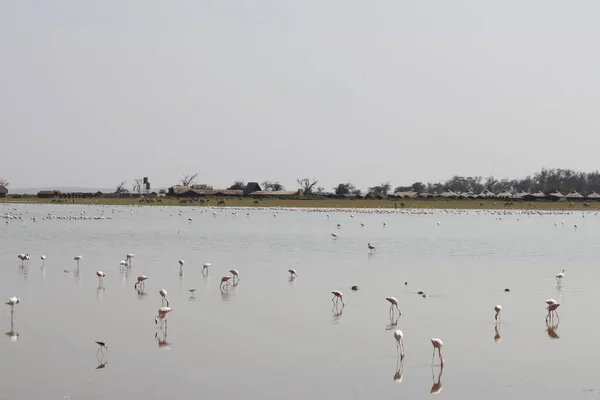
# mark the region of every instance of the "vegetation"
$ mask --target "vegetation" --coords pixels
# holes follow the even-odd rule
[[[198,175],[198,173],[193,173],[195,174],[183,174],[183,176],[180,182],[182,186],[189,186],[193,184]]]
[[[236,180],[229,188],[228,186],[228,190],[244,190],[246,186],[246,183],[242,180]]]
[[[262,182],[261,187],[263,190],[272,191],[281,191],[285,190],[283,185],[278,182],[280,181],[271,182],[273,181],[266,181]]]
[[[0,178],[0,186],[3,186],[8,187],[10,183],[5,179],[4,178]]]
[[[297,183],[299,184],[305,195],[308,195],[313,193],[313,188],[318,184],[318,180],[315,178],[311,179],[307,178],[297,178]],[[318,189],[317,192],[319,192]]]

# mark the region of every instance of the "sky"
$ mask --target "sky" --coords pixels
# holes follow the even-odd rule
[[[296,178],[316,178],[327,191],[340,182],[350,182],[363,189],[389,180],[395,186],[448,179],[453,175],[523,177],[548,166],[587,171],[598,170],[597,154],[600,143],[600,24],[596,23],[600,8],[598,1],[516,0],[497,1],[475,0],[379,0],[225,1],[22,0],[0,2],[0,173],[14,188],[63,186],[112,187],[147,175],[155,188],[177,184],[183,174],[198,173],[198,182],[224,188],[234,181],[280,181],[287,189],[297,189]]]

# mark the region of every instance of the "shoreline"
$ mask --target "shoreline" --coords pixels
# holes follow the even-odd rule
[[[142,201],[138,198],[102,198],[80,199],[61,199],[59,203],[55,199],[34,197],[16,198],[8,197],[0,199],[0,205],[85,205],[108,206],[161,206],[229,208],[287,208],[310,209],[350,209],[367,209],[408,210],[412,209],[427,210],[454,209],[458,210],[531,211],[600,211],[600,203],[593,202],[588,206],[584,206],[582,202],[569,203],[564,201],[556,202],[513,202],[509,205],[505,200],[438,200],[396,199],[353,199],[290,199],[270,198],[257,200],[250,198],[224,198],[225,204],[216,204],[220,198],[207,198],[199,202],[167,197],[153,198],[150,202]]]

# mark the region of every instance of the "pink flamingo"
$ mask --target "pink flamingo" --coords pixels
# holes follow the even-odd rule
[[[441,352],[443,345],[443,343],[441,339],[437,338],[432,338],[431,340],[434,350],[433,349],[432,363],[433,365],[433,359],[435,355],[435,350],[437,349],[438,350],[441,366],[443,366],[444,362],[443,357]]]
[[[232,277],[233,276],[223,276],[221,279],[220,285],[220,289],[222,289],[225,287],[229,287],[230,284],[229,281]]]
[[[139,287],[142,291],[145,287],[145,280],[147,280],[149,276],[141,275],[137,277],[137,281],[133,287],[137,289],[139,285]]]
[[[169,301],[167,297],[167,291],[165,289],[161,289],[159,292],[162,298],[162,303],[163,305],[166,300],[166,304],[168,308],[169,305]]]
[[[158,324],[159,319],[161,322],[160,328],[161,327],[167,322],[167,319],[168,313],[172,312],[172,308],[168,307],[162,307],[158,309],[158,316],[155,317],[155,324]]]
[[[334,296],[333,295],[332,302],[335,304],[333,305],[338,305],[338,301],[341,301],[343,306],[345,306],[345,304],[343,300],[343,293],[339,291],[336,290],[331,292]]]
[[[368,249],[369,249],[371,253],[375,250],[376,250],[375,246],[374,246],[370,243],[368,243]]]
[[[555,302],[548,305],[547,308],[548,313],[546,319],[547,321],[551,319],[552,319],[555,315],[558,319],[559,317],[557,310],[560,305],[559,303]]]
[[[389,311],[390,315],[393,315],[394,311],[394,307],[398,310],[400,315],[401,315],[401,312],[398,307],[398,300],[394,297],[386,297],[386,300],[390,303],[390,307]]]
[[[99,285],[102,285],[103,283],[103,278],[105,277],[105,273],[102,271],[97,271],[96,274],[99,279]]]

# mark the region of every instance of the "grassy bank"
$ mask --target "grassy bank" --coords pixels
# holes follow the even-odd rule
[[[582,202],[569,203],[565,202],[535,202],[531,204],[527,202],[515,202],[509,206],[505,206],[505,201],[497,200],[453,200],[435,199],[431,200],[411,199],[384,199],[380,200],[374,199],[281,199],[277,198],[267,199],[262,199],[255,203],[253,198],[233,198],[225,200],[225,206],[232,207],[294,207],[317,208],[402,208],[402,204],[407,208],[443,209],[511,209],[548,210],[600,210],[600,203],[593,203],[588,207],[584,207]],[[31,196],[19,198],[9,197],[0,200],[0,204],[54,204],[58,205],[75,204],[119,206],[138,205],[161,206],[217,206],[218,198],[207,198],[205,203],[193,202],[182,203],[179,199],[164,197],[161,202],[140,202],[140,199],[112,198],[82,199],[65,199],[57,203],[50,199],[43,199]]]

